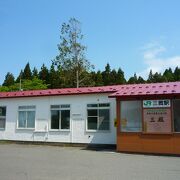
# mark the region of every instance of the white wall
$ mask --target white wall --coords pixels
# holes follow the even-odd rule
[[[78,143],[87,143],[110,144],[116,144],[116,129],[114,126],[114,119],[116,116],[116,108],[115,99],[108,98],[108,94],[93,94],[89,95],[82,95],[60,96],[38,97],[18,98],[14,98],[0,99],[0,106],[6,106],[7,110],[6,115],[6,126],[5,130],[0,130],[0,139],[7,140],[35,141],[59,142]],[[90,132],[86,131],[87,110],[86,108],[88,103],[110,103],[110,130],[106,132],[98,131],[94,132]],[[71,112],[70,129],[69,131],[53,131],[49,129],[50,119],[50,105],[54,105],[57,104],[70,104],[71,108]],[[17,127],[18,110],[18,106],[22,106],[25,105],[36,105],[36,115],[35,130],[19,129]],[[45,132],[46,126],[49,128]]]

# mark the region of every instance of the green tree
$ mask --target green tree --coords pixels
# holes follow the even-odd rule
[[[86,60],[85,54],[86,48],[82,43],[83,36],[81,32],[80,22],[74,18],[72,18],[67,22],[69,23],[63,23],[61,29],[61,33],[60,38],[61,42],[58,45],[59,54],[54,61],[55,64],[61,66],[64,72],[64,77],[71,83],[70,87],[76,85],[76,87],[83,86],[83,85],[88,83],[89,82],[88,75],[91,73],[88,73],[93,67],[87,59]]]
[[[174,71],[174,80],[176,81],[180,81],[180,68],[176,67]]]
[[[134,76],[129,78],[128,83],[129,84],[136,84],[138,79],[137,80],[137,76],[135,72],[134,75]]]
[[[105,71],[102,72],[103,83],[105,86],[110,84],[111,82],[111,69],[109,63],[107,63],[107,65],[105,67]]]
[[[116,84],[125,84],[126,82],[126,80],[124,76],[124,73],[120,67],[117,72]]]
[[[43,64],[40,71],[39,72],[39,79],[42,80],[47,84],[49,84],[49,71],[47,67],[46,68],[45,64]]]
[[[0,86],[0,92],[6,92],[10,91],[9,88],[10,87],[4,86]]]
[[[109,85],[115,85],[116,83],[117,77],[117,73],[115,69],[113,69],[110,73],[110,80]]]
[[[163,76],[167,82],[171,82],[175,81],[174,76],[174,75],[171,68],[167,69],[166,69],[163,74]]]
[[[150,70],[147,81],[148,83],[152,83],[153,81],[153,75],[152,70]]]
[[[153,75],[152,82],[155,83],[160,82],[164,82],[164,79],[162,75],[160,75],[162,74],[157,72]]]
[[[61,86],[61,70],[59,69],[56,70],[54,64],[52,64],[50,68],[49,75],[49,87],[53,89],[54,88],[60,88]]]
[[[139,76],[137,80],[137,83],[140,84],[147,82],[140,76]]]
[[[103,83],[103,79],[102,74],[100,70],[96,71],[98,72],[92,72],[92,78],[94,82],[94,85],[97,86],[103,86],[104,84]]]
[[[5,77],[5,79],[3,83],[3,86],[10,86],[14,84],[15,83],[15,79],[12,73],[8,72]]]
[[[24,90],[36,90],[43,89],[47,89],[47,85],[41,80],[36,77],[35,77],[31,80],[24,80],[22,84],[23,91]]]
[[[26,79],[31,80],[32,78],[32,74],[29,62],[26,64],[26,65],[22,74],[22,79]]]
[[[19,83],[22,78],[23,70],[21,70],[16,80],[16,83]]]
[[[32,71],[32,78],[37,77],[39,76],[38,71],[36,67],[34,67],[34,69]]]

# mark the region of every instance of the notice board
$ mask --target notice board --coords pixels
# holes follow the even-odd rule
[[[146,108],[148,109],[143,109],[144,128],[144,132],[147,133],[171,133],[171,109],[169,108]]]

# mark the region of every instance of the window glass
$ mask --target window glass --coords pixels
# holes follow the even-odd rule
[[[5,118],[1,117],[0,118],[0,128],[3,128],[4,130],[5,126]]]
[[[174,131],[176,132],[180,132],[180,99],[176,100],[174,100],[173,103],[173,110],[174,124]]]
[[[121,131],[124,132],[137,132],[142,131],[142,114],[141,101],[121,101],[120,110],[121,119],[120,117],[121,123],[120,121],[121,127]]]
[[[109,124],[110,126],[109,118],[110,120],[109,113],[109,109],[100,109],[99,112],[99,130],[109,130]]]
[[[97,110],[98,109],[88,109],[88,116],[97,116],[98,115]]]
[[[51,110],[51,129],[59,129],[59,110]]]
[[[6,107],[0,107],[0,116],[6,116]]]
[[[70,110],[61,110],[61,129],[69,129],[70,127]]]
[[[98,104],[88,104],[87,107],[98,107]]]
[[[5,128],[6,116],[6,107],[0,107],[0,129],[4,129]]]
[[[97,117],[88,117],[88,130],[97,130]]]
[[[109,130],[110,126],[110,104],[108,103],[101,103],[99,104],[88,104],[87,107],[87,129],[90,130]]]
[[[18,119],[18,128],[35,128],[35,106],[19,106]]]
[[[35,126],[35,111],[27,111],[27,128],[34,128]]]
[[[61,108],[70,108],[70,105],[68,104],[65,104],[61,105]]]
[[[70,129],[70,105],[68,104],[64,104],[60,105],[51,105],[51,129]]]
[[[22,108],[22,110],[35,109],[35,106],[19,106],[19,110],[21,110]]]
[[[99,107],[109,107],[111,105],[108,103],[103,103],[99,104]]]
[[[59,109],[60,107],[60,105],[51,105],[52,110],[54,108],[55,109]]]
[[[25,128],[26,126],[26,112],[24,111],[19,111],[19,116],[18,121],[19,119],[18,127],[21,128]]]

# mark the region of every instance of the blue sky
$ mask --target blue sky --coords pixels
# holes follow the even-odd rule
[[[44,62],[49,67],[53,58],[58,54],[57,45],[60,41],[59,37],[61,24],[68,21],[70,17],[74,17],[82,23],[82,31],[84,35],[84,43],[87,47],[87,57],[91,63],[95,65],[96,70],[103,70],[108,61],[112,68],[118,69],[120,66],[125,73],[126,78],[132,76],[135,72],[139,75],[146,77],[150,69],[154,71],[163,72],[164,68],[171,67],[180,66],[180,13],[179,9],[180,5],[180,0],[89,0],[38,0],[0,0],[0,83],[2,83],[7,72],[12,72],[16,77],[28,61],[33,69],[34,65],[39,69]]]

